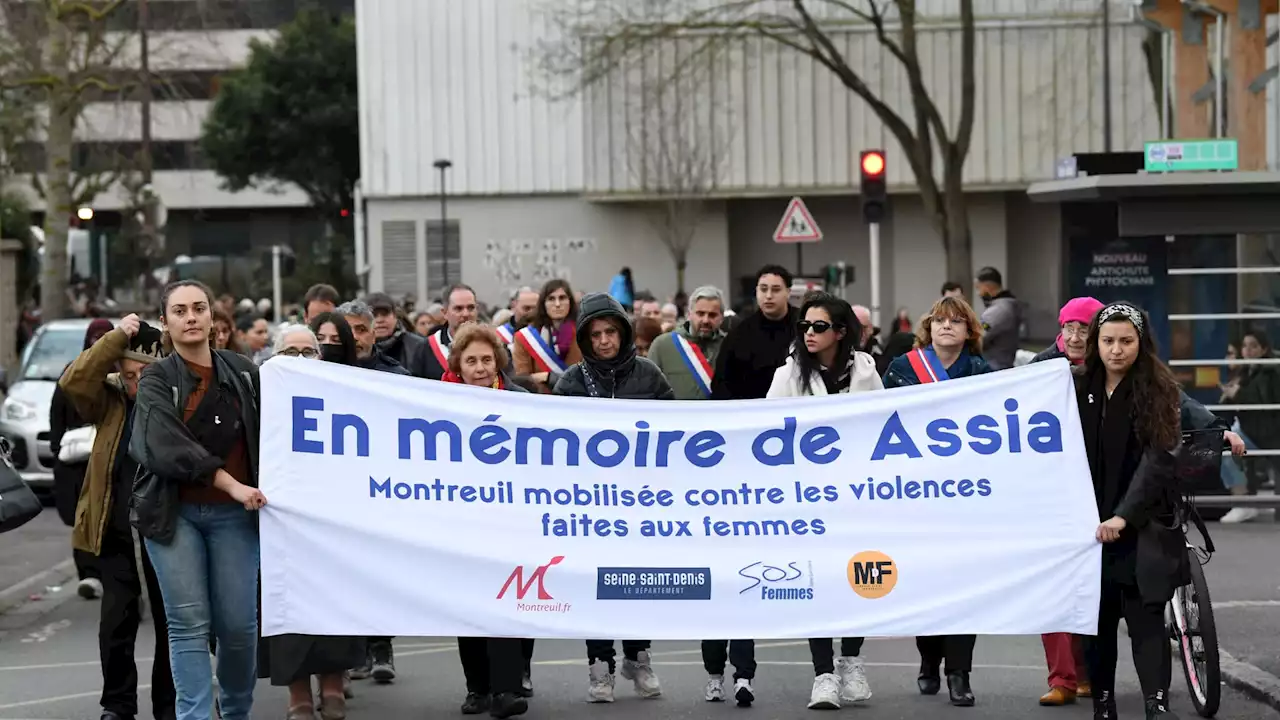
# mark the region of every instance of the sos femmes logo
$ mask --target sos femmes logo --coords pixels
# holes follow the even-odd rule
[[[864,551],[853,556],[849,561],[847,567],[848,581],[855,594],[868,599],[879,599],[888,595],[894,588],[898,580],[898,568],[890,557],[878,551]]]

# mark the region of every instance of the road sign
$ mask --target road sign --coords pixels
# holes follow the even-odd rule
[[[774,234],[774,241],[778,243],[795,243],[818,242],[824,236],[801,198],[795,196],[790,202],[784,215]]]
[[[1207,171],[1233,171],[1238,169],[1238,145],[1236,139],[1164,141],[1145,143],[1145,171],[1150,172]]]

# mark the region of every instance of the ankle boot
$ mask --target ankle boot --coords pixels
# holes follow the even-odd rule
[[[1094,710],[1093,715],[1094,720],[1117,720],[1118,716],[1116,708],[1116,704],[1111,691],[1105,690],[1100,691],[1095,689],[1093,695],[1093,706]]]
[[[1178,716],[1168,709],[1167,698],[1167,693],[1162,690],[1147,698],[1145,702],[1145,710],[1146,720],[1178,720]]]
[[[947,681],[951,705],[959,707],[972,707],[975,703],[975,697],[971,689],[969,679],[969,672],[960,671],[947,673]]]
[[[941,683],[939,674],[940,668],[936,666],[931,666],[922,660],[917,681],[919,690],[922,695],[936,695],[940,690]]]

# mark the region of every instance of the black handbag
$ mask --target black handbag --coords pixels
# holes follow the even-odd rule
[[[8,440],[0,437],[0,534],[22,526],[40,514],[43,509],[41,502],[13,466],[10,457],[11,448]]]

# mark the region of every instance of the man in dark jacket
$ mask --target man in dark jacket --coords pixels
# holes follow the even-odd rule
[[[553,388],[555,395],[581,397],[673,400],[674,392],[662,372],[648,359],[637,355],[633,329],[621,304],[606,293],[591,293],[582,298],[576,336],[584,360],[569,368]],[[613,640],[588,640],[586,644],[590,671],[589,699],[592,703],[614,702],[615,650]],[[650,642],[645,640],[624,640],[623,645],[624,658],[622,676],[634,682],[637,694],[646,699],[661,695],[660,683],[652,668],[649,652]]]
[[[357,300],[344,303],[335,312],[344,316],[351,328],[356,342],[358,355],[357,366],[378,371],[406,375],[411,373],[395,359],[384,353],[377,342],[374,326],[374,313],[366,303]]]
[[[779,265],[766,265],[757,273],[756,292],[757,311],[734,326],[722,343],[716,363],[712,389],[712,399],[760,399],[765,398],[776,369],[783,364],[795,339],[797,311],[788,304],[793,277],[789,271]]]
[[[444,313],[447,325],[432,333],[426,340],[424,351],[418,354],[417,362],[409,368],[414,376],[440,381],[448,368],[448,358],[454,335],[459,327],[466,322],[475,321],[477,314],[477,300],[473,289],[463,284],[455,284],[446,289]]]
[[[419,362],[418,355],[426,351],[426,339],[405,330],[400,326],[395,302],[386,293],[371,293],[365,299],[365,303],[373,313],[373,328],[377,347],[382,354],[393,359],[406,370],[413,367]]]
[[[984,267],[977,274],[976,287],[986,307],[981,316],[984,332],[983,342],[984,358],[993,370],[1005,370],[1013,367],[1019,345],[1025,315],[1022,303],[1004,287],[1001,273],[993,267]]]

